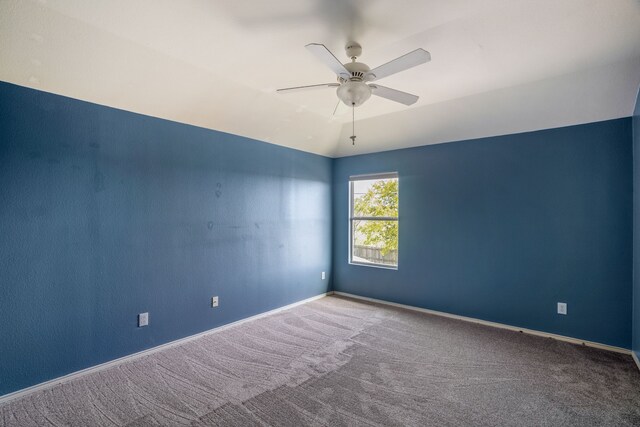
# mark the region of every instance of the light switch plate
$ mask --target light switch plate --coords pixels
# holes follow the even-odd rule
[[[211,307],[213,308],[218,307],[219,303],[219,301],[218,296],[215,296],[211,298]]]

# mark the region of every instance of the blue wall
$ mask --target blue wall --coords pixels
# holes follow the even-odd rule
[[[331,159],[226,134],[126,112],[0,82],[0,395],[53,378],[328,291],[328,280],[321,280],[321,271],[331,272]],[[150,312],[150,327],[136,328],[137,313]],[[220,308],[210,309],[210,296],[220,296]]]
[[[632,119],[633,125],[633,158],[634,206],[633,210],[634,224],[633,244],[634,248],[633,253],[634,258],[633,265],[634,272],[633,281],[633,349],[640,360],[640,92],[637,96],[634,114]]]
[[[632,285],[632,168],[631,119],[627,118],[564,128],[436,145],[336,159],[334,166],[334,234],[333,285],[335,290],[628,348],[631,344]],[[399,171],[400,216],[399,233],[399,267],[397,271],[348,264],[348,179],[350,175]],[[568,302],[568,316],[556,315],[556,302]]]
[[[632,264],[640,269],[640,249],[632,260],[632,221],[640,220],[639,209],[632,213],[632,182],[640,184],[640,156],[632,163],[632,148],[640,150],[639,105],[633,118],[486,139],[420,147],[335,160],[217,132],[117,110],[0,82],[0,395],[328,291],[330,282],[319,277],[324,270],[336,290],[630,348],[632,332]],[[348,176],[386,171],[400,172],[400,265],[397,271],[347,265]],[[640,350],[640,280],[635,279],[633,349]],[[150,327],[136,328],[137,313],[150,311]],[[557,300],[569,303],[569,316],[554,314]],[[208,299],[218,294],[221,306],[211,310]],[[640,232],[636,226],[635,247],[640,247]]]

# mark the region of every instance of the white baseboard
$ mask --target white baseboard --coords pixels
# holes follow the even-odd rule
[[[47,389],[83,376],[104,370],[141,357],[191,341],[203,336],[217,332],[282,311],[332,295],[337,295],[406,309],[465,321],[545,337],[549,337],[570,343],[584,345],[625,354],[631,354],[635,362],[640,370],[640,361],[634,352],[626,349],[564,336],[482,320],[458,315],[375,299],[337,291],[331,291],[278,308],[227,324],[196,334],[113,360],[78,371],[7,394],[0,397],[0,405],[38,391]]]
[[[640,370],[640,359],[639,361],[638,357],[634,351],[631,351],[632,356],[639,370]]]
[[[262,313],[230,323],[196,334],[170,342],[107,362],[87,368],[50,380],[7,394],[0,396],[0,405],[25,396],[35,392],[47,389],[57,385],[62,384],[86,375],[104,370],[121,364],[139,358],[194,340],[203,336],[218,332],[232,327],[286,310],[325,297],[334,293],[330,291],[322,294]]]
[[[562,341],[601,349],[629,355],[630,354],[636,355],[631,350],[614,346],[579,339],[555,334],[508,325],[500,323],[487,321],[479,319],[463,316],[402,304],[371,298],[361,296],[338,291],[334,291],[333,294],[347,297],[401,308],[435,315],[484,325],[504,329],[520,332],[543,337],[552,338]],[[639,363],[636,357],[636,363]]]

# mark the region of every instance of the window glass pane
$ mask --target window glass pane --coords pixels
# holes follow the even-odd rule
[[[352,262],[361,263],[372,263],[393,266],[397,266],[398,258],[398,220],[352,220]]]
[[[362,180],[353,181],[353,208],[352,217],[398,217],[398,181],[396,177],[390,179],[384,179]]]

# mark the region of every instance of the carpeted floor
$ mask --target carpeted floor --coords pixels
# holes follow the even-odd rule
[[[631,357],[485,326],[336,297],[327,297],[268,317],[248,322],[198,339],[22,398],[0,407],[1,426],[60,425],[88,426],[99,425],[154,426],[158,425],[287,426],[319,425],[512,426],[603,426],[640,425],[640,374]]]

